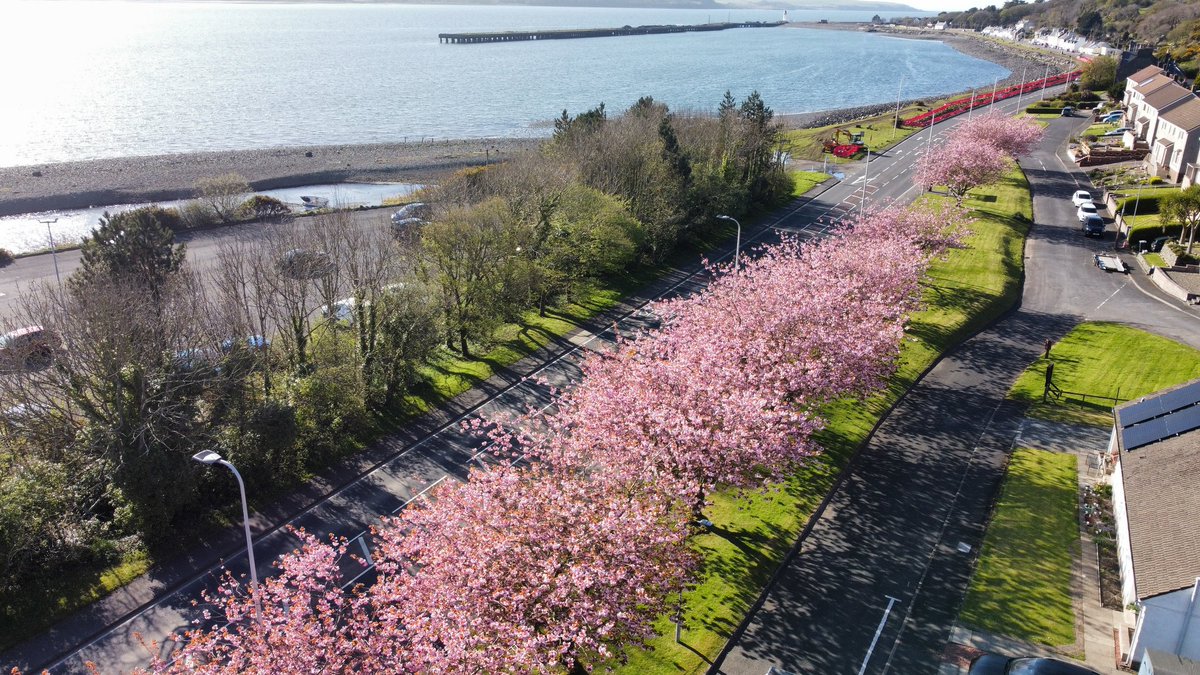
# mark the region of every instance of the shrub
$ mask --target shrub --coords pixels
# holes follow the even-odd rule
[[[12,252],[4,248],[0,248],[0,267],[5,267],[15,262],[15,257]]]
[[[1131,228],[1128,234],[1128,241],[1131,247],[1136,249],[1139,241],[1144,240],[1148,244],[1160,237],[1164,236],[1179,237],[1181,229],[1179,226],[1164,226],[1160,224],[1149,224]]]
[[[1062,106],[1054,107],[1040,104],[1038,105],[1033,105],[1026,108],[1026,112],[1029,114],[1060,114],[1062,111]]]
[[[1135,215],[1134,211],[1136,208],[1136,215],[1147,215],[1159,213],[1160,207],[1160,200],[1166,195],[1161,193],[1147,194],[1142,194],[1139,198],[1136,192],[1133,194],[1128,194],[1124,197],[1118,200],[1116,204],[1116,212],[1121,213],[1123,208],[1126,215]]]
[[[1163,179],[1158,176],[1151,176],[1148,182],[1149,185],[1158,185],[1162,183]]]
[[[291,395],[296,417],[297,437],[311,464],[321,465],[353,447],[354,435],[363,430],[368,420],[365,388],[358,365],[325,366],[297,381]]]
[[[280,221],[288,218],[291,214],[290,208],[280,200],[266,195],[253,195],[239,206],[239,214],[242,218],[275,221]]]
[[[208,227],[217,224],[217,217],[205,203],[198,200],[191,200],[183,204],[180,210],[180,219],[183,229],[194,229]]]

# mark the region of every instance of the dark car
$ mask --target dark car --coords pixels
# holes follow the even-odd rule
[[[1159,237],[1153,240],[1150,244],[1150,251],[1156,253],[1161,252],[1164,247],[1171,239],[1171,237]]]
[[[1090,215],[1082,222],[1082,231],[1085,236],[1092,236],[1103,237],[1105,230],[1105,224],[1103,218],[1097,215]]]
[[[985,654],[972,661],[968,675],[1100,675],[1097,672],[1084,666],[1054,659],[1026,657],[1012,658],[994,654]]]

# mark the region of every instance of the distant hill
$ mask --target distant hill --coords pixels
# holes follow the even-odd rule
[[[571,7],[601,7],[722,10],[751,9],[775,10],[792,9],[844,10],[859,11],[878,11],[894,13],[919,12],[922,11],[904,3],[879,0],[748,0],[719,2],[715,0],[495,0],[332,0],[352,4],[366,4],[374,2],[383,2],[401,4],[442,5],[505,5]],[[331,0],[286,0],[304,2],[327,2]],[[282,0],[250,0],[261,2],[270,2]]]

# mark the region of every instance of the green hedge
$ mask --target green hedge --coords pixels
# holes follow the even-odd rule
[[[1029,114],[1061,114],[1062,110],[1062,107],[1048,107],[1040,105],[1034,105],[1026,108],[1026,112]]]
[[[1129,230],[1128,239],[1131,249],[1136,249],[1139,241],[1144,240],[1149,244],[1155,239],[1164,236],[1179,237],[1181,227],[1177,226],[1165,226],[1158,224],[1151,224],[1142,226],[1135,226]]]
[[[1116,212],[1120,214],[1124,208],[1127,215],[1134,215],[1134,210],[1136,206],[1136,215],[1146,215],[1159,213],[1161,199],[1165,196],[1166,191],[1159,191],[1159,193],[1143,193],[1139,199],[1136,193],[1117,200],[1116,207]]]

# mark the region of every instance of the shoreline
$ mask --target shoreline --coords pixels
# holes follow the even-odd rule
[[[202,152],[62,162],[0,168],[0,216],[190,198],[195,196],[196,180],[234,172],[244,177],[255,190],[341,182],[435,182],[460,169],[482,165],[539,147],[544,138],[507,137],[499,138],[444,140]],[[917,29],[897,29],[858,23],[792,23],[782,27],[857,31],[869,27],[879,34],[894,37],[940,41],[963,54],[995,63],[1012,72],[1000,85],[1019,81],[1021,68],[1050,66],[1055,73],[1074,66],[1074,58],[988,40],[971,33]],[[775,118],[789,128],[805,128],[844,123],[893,109],[894,101],[871,105],[795,114],[777,114]],[[921,99],[912,99],[901,103],[910,104]]]

